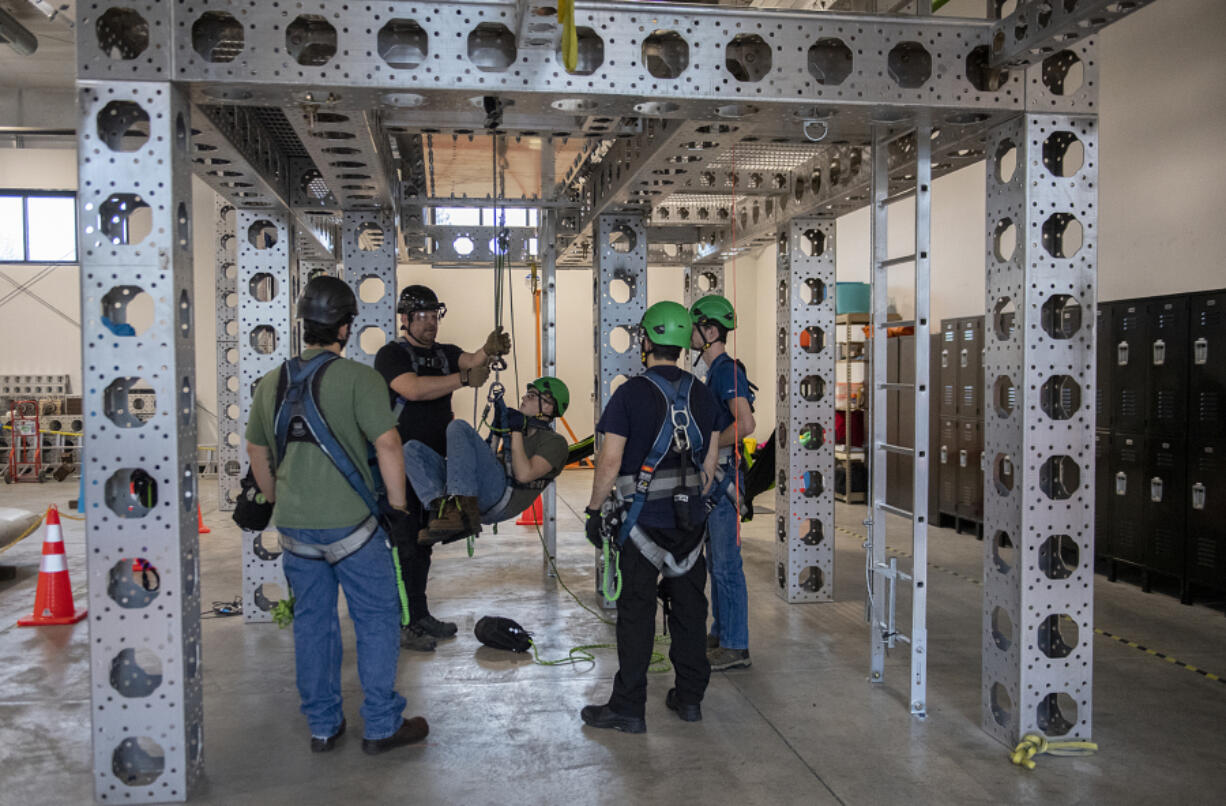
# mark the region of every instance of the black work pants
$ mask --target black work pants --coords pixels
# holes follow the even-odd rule
[[[429,614],[426,588],[432,557],[433,546],[421,546],[416,539],[417,532],[426,526],[426,517],[424,509],[413,493],[410,486],[407,497],[408,508],[413,527],[410,533],[412,537],[407,543],[396,547],[400,566],[401,579],[403,583],[408,604],[410,621],[415,621]]]
[[[654,645],[657,590],[670,599],[668,627],[671,637],[669,657],[675,672],[675,685],[679,704],[701,704],[710,676],[710,668],[706,655],[706,635],[707,599],[705,594],[706,566],[701,554],[692,569],[683,576],[660,580],[660,572],[628,541],[620,553],[622,591],[617,603],[618,618],[616,628],[619,668],[608,705],[615,713],[641,718],[645,715],[647,672]],[[670,530],[658,530],[645,526],[644,531],[661,545],[668,546],[677,533]]]

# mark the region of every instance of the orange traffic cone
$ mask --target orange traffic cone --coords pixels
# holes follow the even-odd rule
[[[543,524],[542,502],[539,495],[535,500],[532,506],[524,510],[516,521],[514,525],[531,525],[535,526]]]
[[[198,504],[198,534],[207,534],[211,533],[211,529],[204,524],[201,507]]]
[[[18,626],[61,625],[77,623],[87,615],[87,609],[75,611],[58,511],[54,505],[48,509],[45,521],[46,531],[42,551],[41,564],[33,615],[18,620]]]

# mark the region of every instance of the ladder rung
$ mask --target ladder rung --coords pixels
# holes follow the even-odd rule
[[[913,262],[915,259],[915,255],[913,252],[912,254],[888,259],[881,261],[880,265],[883,267],[889,267],[906,263]]]
[[[915,385],[911,383],[891,382],[884,382],[879,385],[879,389],[888,390],[917,391]]]
[[[911,327],[915,327],[917,323],[913,320],[894,320],[892,321],[878,323],[877,327],[880,329],[896,328]]]
[[[908,199],[914,196],[916,192],[915,186],[911,186],[893,195],[887,196],[881,203],[885,205],[888,205]]]
[[[878,443],[878,448],[888,453],[910,456],[914,456],[914,448],[896,445],[882,442],[883,443]]]
[[[906,519],[912,519],[914,513],[885,503],[877,503],[876,508],[888,513],[900,516]]]

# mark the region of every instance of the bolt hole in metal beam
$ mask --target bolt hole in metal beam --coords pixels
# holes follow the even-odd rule
[[[467,39],[467,52],[469,60],[482,72],[505,72],[517,59],[517,48],[514,35],[503,23],[483,22],[470,32]]]
[[[678,32],[669,30],[657,30],[644,39],[641,49],[641,59],[649,74],[656,78],[665,79],[676,79],[689,67],[689,44]]]
[[[163,774],[165,767],[165,751],[157,742],[148,737],[133,737],[129,736],[121,741],[112,754],[112,772],[119,781],[129,787],[144,787],[152,784]]]
[[[145,517],[158,503],[158,485],[156,480],[141,468],[121,468],[109,477],[104,487],[104,500],[110,510],[121,519],[137,519]]]
[[[241,54],[245,46],[245,37],[243,25],[233,15],[223,11],[207,11],[198,18],[192,26],[191,37],[193,48],[204,61],[211,63],[231,63]]]
[[[1056,96],[1066,96],[1074,94],[1081,89],[1085,81],[1085,71],[1084,66],[1077,54],[1068,50],[1064,50],[1047,57],[1042,63],[1041,76],[1044,86]]]
[[[576,29],[577,45],[577,58],[574,70],[567,70],[569,74],[584,76],[594,74],[604,63],[604,41],[592,28],[579,25]],[[555,50],[555,58],[559,64],[563,64],[562,47],[562,41],[560,37]]]
[[[122,650],[112,658],[110,666],[110,683],[113,689],[122,696],[129,698],[141,698],[150,696],[159,688],[163,679],[163,668],[160,658],[151,650],[143,647],[137,648],[130,647]]]
[[[154,318],[154,299],[139,286],[129,285],[112,287],[101,300],[101,316],[105,318],[104,324],[109,332],[119,337],[140,336],[152,325]]]
[[[337,31],[325,18],[319,15],[307,14],[296,17],[286,28],[286,51],[300,66],[317,67],[326,65],[337,53]]]
[[[95,35],[99,50],[113,60],[122,61],[134,60],[144,53],[149,44],[149,25],[142,15],[132,9],[124,8],[111,8],[98,17],[95,26]]]
[[[772,65],[772,48],[758,34],[738,34],[725,47],[725,67],[738,82],[758,82],[770,72]]]
[[[429,38],[427,33],[414,19],[391,19],[379,30],[377,37],[377,48],[379,56],[391,67],[398,69],[416,69],[429,57]]]
[[[130,101],[110,101],[95,117],[98,137],[111,150],[117,152],[134,152],[143,148],[149,138],[150,128],[149,114],[137,103]]]
[[[161,578],[157,568],[146,559],[125,557],[116,562],[108,572],[107,594],[119,607],[127,609],[138,609],[146,607],[159,595],[161,587]]]

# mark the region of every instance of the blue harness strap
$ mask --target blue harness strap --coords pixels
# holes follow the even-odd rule
[[[331,431],[322,415],[315,394],[316,378],[332,361],[340,359],[335,353],[325,351],[307,361],[295,357],[283,365],[284,398],[279,402],[275,418],[275,434],[278,465],[283,462],[289,441],[306,441],[318,446],[364,502],[374,517],[381,520],[381,510],[378,500],[382,485],[377,466],[372,466],[376,491],[368,486],[357,465]]]
[[[651,448],[637,474],[634,492],[618,533],[617,542],[619,547],[624,545],[636,523],[646,502],[651,481],[660,462],[674,445],[682,452],[688,446],[689,458],[696,468],[702,468],[703,435],[691,415],[689,397],[695,378],[686,372],[677,382],[669,381],[648,371],[641,376],[649,380],[664,397],[666,414]]]

